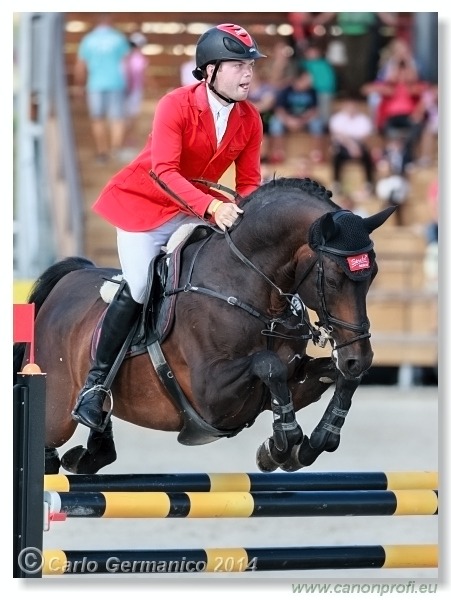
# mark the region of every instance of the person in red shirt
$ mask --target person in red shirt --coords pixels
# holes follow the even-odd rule
[[[420,98],[426,86],[425,82],[419,80],[416,71],[403,58],[396,67],[392,67],[390,76],[384,81],[376,81],[365,84],[362,89],[362,93],[366,95],[374,93],[379,94],[381,99],[378,107],[377,128],[385,140],[395,140],[402,146],[402,175],[408,165],[413,163],[417,144],[421,136],[424,120],[424,112],[421,107]]]
[[[141,153],[109,181],[94,204],[93,210],[117,228],[118,253],[124,280],[105,314],[95,359],[72,414],[74,420],[96,431],[103,431],[106,425],[103,421],[102,403],[109,392],[103,384],[144,302],[149,265],[177,228],[186,223],[200,224],[200,218],[208,218],[222,230],[232,226],[242,211],[236,203],[192,180],[198,178],[217,183],[231,165],[235,164],[235,190],[241,196],[246,196],[261,184],[260,151],[263,134],[260,113],[247,99],[255,60],[266,57],[259,50],[256,43],[246,30],[235,24],[221,24],[209,29],[199,38],[196,49],[196,67],[193,74],[199,83],[175,89],[164,96],[156,107],[152,130]],[[150,176],[149,171],[168,189],[183,201],[183,207]]]

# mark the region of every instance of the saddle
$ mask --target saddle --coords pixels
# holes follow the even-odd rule
[[[161,381],[170,394],[177,408],[181,410],[184,418],[184,425],[177,438],[180,443],[186,445],[200,445],[209,443],[223,437],[232,437],[238,434],[240,430],[219,430],[205,422],[188,401],[170,369],[161,349],[161,345],[170,333],[173,326],[177,293],[184,290],[180,280],[180,276],[183,251],[191,244],[208,238],[213,232],[210,226],[200,225],[194,228],[188,236],[169,253],[162,252],[152,260],[149,266],[147,285],[143,309],[136,323],[132,329],[107,379],[112,382],[123,360],[142,354],[147,352]],[[106,311],[106,308],[96,327],[92,340],[91,354],[95,357],[95,348]],[[108,282],[119,285],[121,279]]]

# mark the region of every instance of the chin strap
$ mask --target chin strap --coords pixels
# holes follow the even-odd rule
[[[217,91],[213,85],[216,78],[216,75],[220,65],[221,61],[216,61],[213,73],[211,79],[211,81],[207,84],[210,90],[216,95],[223,100],[229,104],[233,104],[237,101],[227,97],[226,97]]]

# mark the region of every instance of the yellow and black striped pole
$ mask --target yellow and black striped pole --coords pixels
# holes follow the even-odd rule
[[[237,491],[253,492],[266,491],[308,491],[321,490],[325,491],[358,490],[438,489],[438,471],[408,471],[404,472],[308,472],[286,473],[192,473],[144,474],[45,475],[43,488],[48,491],[70,492],[106,492],[111,491],[148,492],[152,491],[169,492],[214,492]]]
[[[397,490],[391,491],[369,490],[351,491],[254,492],[170,492],[45,492],[44,497],[49,515],[63,513],[68,517],[83,518],[224,518],[322,516],[433,515],[438,514],[438,496],[436,490]]]
[[[183,573],[188,574],[204,572],[217,573],[255,571],[275,571],[341,569],[423,568],[436,568],[438,564],[438,545],[422,545],[397,545],[293,547],[245,548],[223,548],[172,550],[44,550],[42,575],[121,574]]]

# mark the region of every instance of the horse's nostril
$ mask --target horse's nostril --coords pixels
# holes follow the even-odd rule
[[[360,360],[356,359],[348,359],[347,363],[346,363],[348,371],[352,374],[354,375],[358,375],[362,372]]]

